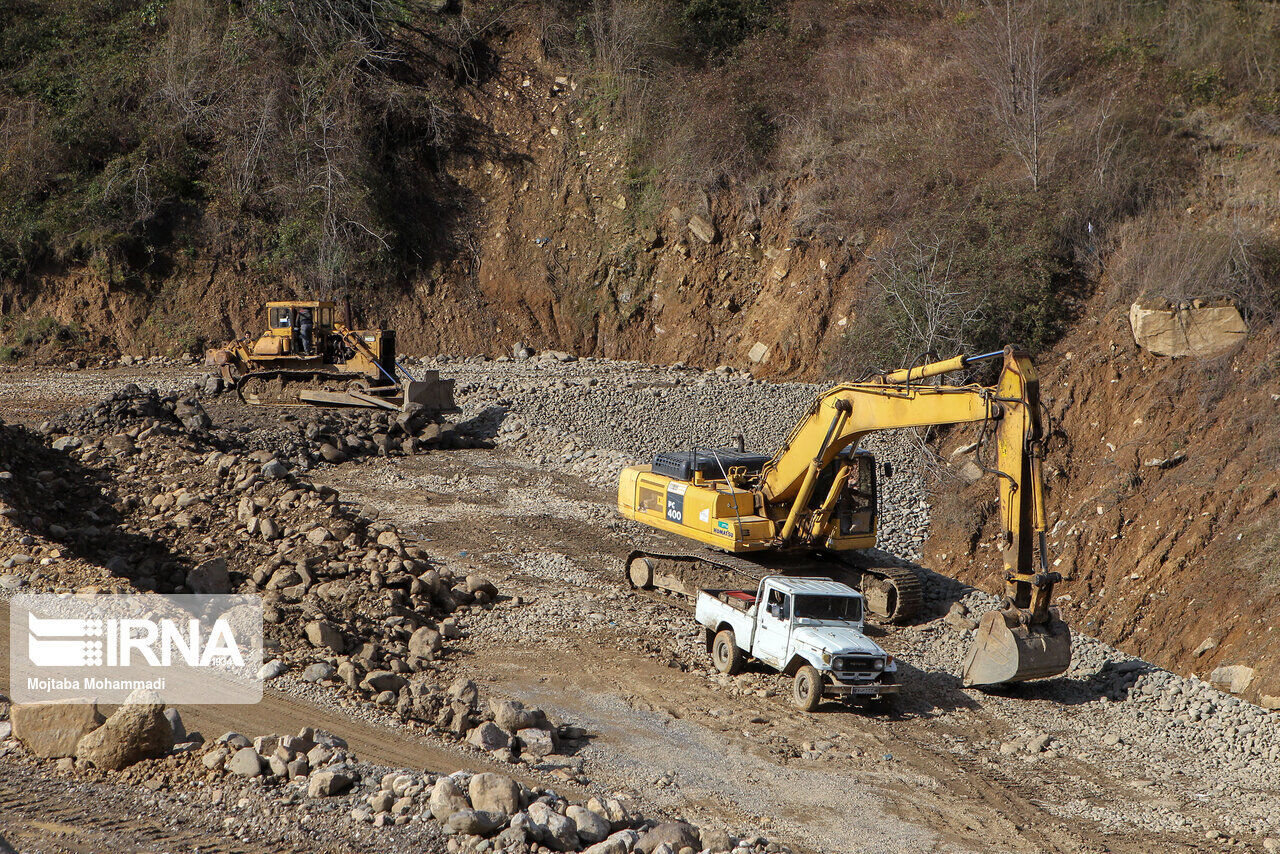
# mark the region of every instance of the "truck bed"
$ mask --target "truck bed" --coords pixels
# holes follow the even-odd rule
[[[747,613],[754,607],[757,601],[757,596],[753,592],[735,589],[705,589],[704,592],[722,602],[737,610]]]

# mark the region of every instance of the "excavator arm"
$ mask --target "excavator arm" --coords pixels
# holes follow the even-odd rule
[[[978,357],[960,357],[886,375],[872,382],[839,385],[818,398],[776,455],[762,468],[756,491],[767,515],[784,519],[776,536],[779,548],[793,547],[801,536],[818,547],[831,531],[830,509],[849,478],[847,467],[840,469],[815,510],[813,500],[820,475],[846,447],[855,446],[869,433],[890,429],[970,423],[993,424],[996,449],[996,468],[987,470],[997,478],[1001,525],[1005,607],[984,617],[963,673],[965,684],[992,684],[1048,676],[1063,672],[1070,664],[1070,630],[1049,607],[1059,575],[1048,568],[1045,534],[1046,526],[1042,480],[1043,440],[1037,375],[1028,355],[1012,348]],[[1003,366],[996,386],[923,384],[923,380],[957,370],[976,361],[1003,355]]]

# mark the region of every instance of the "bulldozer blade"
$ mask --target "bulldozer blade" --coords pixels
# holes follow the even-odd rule
[[[1071,643],[1070,628],[1052,608],[1046,622],[1029,624],[1017,609],[989,612],[980,620],[973,645],[969,650],[962,672],[963,686],[993,685],[1055,676],[1066,671],[1071,661]]]

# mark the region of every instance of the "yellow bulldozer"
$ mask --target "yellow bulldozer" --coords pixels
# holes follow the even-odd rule
[[[272,301],[266,304],[266,329],[256,340],[248,336],[208,352],[206,362],[217,367],[225,382],[234,386],[242,400],[253,405],[303,405],[373,408],[400,411],[416,404],[434,412],[454,410],[453,381],[440,379],[438,371],[428,371],[421,378],[412,376],[397,359],[394,330],[360,330],[348,328],[336,315],[336,304],[331,301]]]
[[[862,590],[868,610],[891,622],[907,622],[922,603],[922,583],[915,570],[903,565],[879,565],[858,552],[876,546],[878,468],[872,454],[857,449],[862,437],[880,430],[967,423],[987,424],[995,435],[996,459],[988,471],[996,477],[1001,510],[1005,605],[983,616],[962,673],[966,685],[987,685],[1053,676],[1065,672],[1071,661],[1070,629],[1049,604],[1061,576],[1048,568],[1041,473],[1043,440],[1037,375],[1027,354],[1010,348],[992,353],[952,359],[886,374],[870,381],[838,385],[817,398],[781,448],[772,455],[747,453],[741,446],[659,454],[652,464],[622,469],[617,503],[621,515],[681,538],[668,548],[638,548],[627,557],[627,579],[637,588],[657,587],[692,597],[701,589],[753,583],[767,575],[826,576]],[[1004,364],[995,386],[931,384],[923,381],[1001,356]]]

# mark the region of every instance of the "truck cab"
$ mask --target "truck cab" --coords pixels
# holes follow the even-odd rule
[[[863,633],[864,600],[861,594],[849,586],[826,578],[800,578],[766,575],[754,592],[739,590],[704,590],[698,596],[695,611],[696,620],[704,627],[708,649],[718,670],[731,675],[740,671],[748,658],[753,658],[793,678],[792,702],[806,711],[813,711],[825,696],[844,700],[889,698],[898,694],[897,666],[892,657]]]

